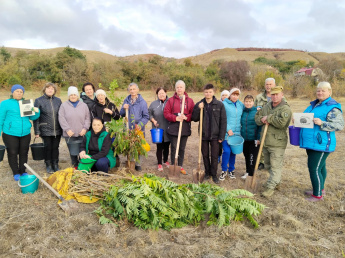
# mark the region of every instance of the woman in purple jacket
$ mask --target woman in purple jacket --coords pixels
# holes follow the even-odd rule
[[[66,141],[66,143],[72,143],[76,141],[82,141],[83,137],[86,133],[90,127],[90,113],[87,105],[79,100],[79,96],[78,89],[74,86],[70,86],[68,89],[68,100],[61,105],[59,111],[59,122],[61,127],[63,131],[63,136]],[[78,166],[78,154],[76,155],[70,155],[73,168]],[[70,152],[70,146],[67,144]]]

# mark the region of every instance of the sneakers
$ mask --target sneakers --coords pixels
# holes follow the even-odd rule
[[[187,175],[187,172],[185,170],[184,168],[183,170],[182,166],[180,172],[185,175]]]
[[[274,189],[266,189],[265,191],[261,193],[262,196],[268,198],[272,196],[274,192]]]
[[[236,179],[234,172],[235,171],[232,171],[228,173],[230,178],[232,179]]]
[[[309,197],[308,197],[304,199],[311,202],[315,202],[322,201],[324,200],[323,196],[319,197],[317,197],[313,195],[312,195]]]
[[[247,178],[248,174],[249,173],[245,173],[242,177],[241,175],[241,179],[245,179],[244,180]]]
[[[14,180],[17,181],[19,181],[21,175],[19,174],[15,174],[14,176]]]
[[[170,164],[168,161],[162,164],[165,165],[168,169],[170,165]]]
[[[226,179],[225,178],[227,174],[227,172],[226,171],[222,171],[220,176],[219,179],[220,180],[222,181]]]
[[[158,171],[163,171],[163,169],[162,165],[159,164],[158,167]]]
[[[217,177],[218,176],[212,176],[212,179],[215,184],[219,184],[220,182]]]
[[[264,164],[263,163],[259,163],[258,169],[261,170],[265,168]]]

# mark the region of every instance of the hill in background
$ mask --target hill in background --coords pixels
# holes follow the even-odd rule
[[[274,59],[284,61],[304,60],[308,63],[312,60],[316,65],[321,60],[330,58],[334,58],[342,61],[345,60],[345,53],[308,52],[290,49],[278,49],[256,48],[240,48],[236,49],[230,48],[224,48],[211,51],[203,54],[177,59],[173,59],[179,63],[183,63],[185,59],[189,58],[194,63],[206,66],[216,60],[231,61],[244,60],[250,62],[254,61],[257,57],[264,57],[268,59]],[[80,50],[86,57],[88,62],[92,63],[96,63],[101,60],[110,61],[116,61],[121,60],[131,62],[136,62],[140,60],[147,61],[157,54],[144,54],[119,57],[98,51],[88,50]],[[19,51],[24,51],[28,53],[39,53],[45,55],[56,55],[56,53],[60,52],[65,48],[63,47],[48,49],[29,49],[13,48],[5,47],[13,56]],[[164,62],[172,59],[171,58],[163,57]]]

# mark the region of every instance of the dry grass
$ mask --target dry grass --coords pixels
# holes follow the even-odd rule
[[[324,202],[310,203],[304,200],[304,190],[311,187],[307,168],[305,151],[295,146],[288,145],[285,156],[282,186],[269,200],[255,195],[256,200],[269,206],[258,219],[260,229],[253,229],[249,222],[233,222],[230,226],[222,228],[204,226],[203,222],[199,227],[188,227],[166,231],[148,231],[140,230],[125,222],[120,222],[118,226],[112,225],[99,225],[97,216],[92,211],[99,206],[96,204],[82,204],[78,214],[67,217],[57,204],[57,198],[41,184],[36,193],[23,195],[13,178],[6,157],[0,164],[1,177],[0,185],[0,257],[15,257],[19,256],[30,257],[341,257],[345,248],[344,227],[345,211],[345,179],[343,169],[345,164],[343,159],[345,135],[345,131],[337,133],[338,146],[336,151],[330,155],[327,161],[328,177],[326,183],[327,194]],[[192,123],[193,134],[188,140],[184,166],[189,173],[196,167],[197,161],[196,149],[198,144],[197,123]],[[220,185],[228,189],[242,188],[245,183],[238,177],[244,172],[245,166],[243,155],[237,155],[236,168],[237,180],[226,179]],[[147,138],[152,148],[143,164],[143,173],[150,172],[166,177],[168,170],[158,173],[156,169],[155,146],[151,144],[148,130],[152,127],[147,126]],[[308,104],[308,99],[293,99],[288,101],[294,112],[303,111]],[[60,165],[64,168],[69,166],[69,157],[65,142],[61,140],[60,153]],[[45,175],[43,161],[33,161],[29,152],[29,165],[41,174]],[[259,178],[261,183],[265,182],[268,173],[260,171]],[[183,183],[192,182],[191,175],[180,177]],[[142,92],[149,102],[153,100],[152,92]],[[200,94],[191,94],[195,101],[201,98]],[[344,98],[339,101],[345,105]],[[125,159],[120,157],[123,164]],[[126,91],[120,93],[126,95]]]

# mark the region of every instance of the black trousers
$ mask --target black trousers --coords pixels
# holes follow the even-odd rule
[[[2,135],[4,144],[6,145],[9,164],[13,173],[13,175],[17,174],[21,174],[25,173],[25,168],[24,163],[27,163],[28,158],[28,154],[31,137],[31,133],[25,136],[19,137],[10,135],[3,133]],[[19,156],[19,165],[18,162],[18,154]]]
[[[168,161],[169,151],[170,142],[164,142],[164,137],[162,143],[158,143],[157,146],[156,155],[158,163],[158,165],[162,165],[162,161],[163,159],[164,163]]]
[[[186,144],[187,142],[188,136],[181,136],[180,143],[180,145],[178,155],[178,163],[177,165],[182,167],[184,158]],[[177,141],[178,137],[176,136],[169,135],[169,138],[171,142],[171,164],[174,165],[175,163],[175,158],[177,145]]]
[[[202,153],[205,170],[205,175],[213,176],[217,176],[218,161],[219,151],[219,143],[217,139],[213,140],[202,140],[202,144],[201,151]],[[210,149],[211,151],[211,158],[210,155]]]
[[[248,176],[253,176],[255,168],[255,166],[259,149],[259,144],[256,148],[255,146],[255,142],[254,140],[250,141],[246,141],[248,140],[244,141],[243,152],[245,158],[246,166],[246,172],[250,175]]]
[[[61,138],[61,135],[57,136],[41,136],[45,144],[45,161],[56,160],[60,159],[59,158],[59,146]]]

